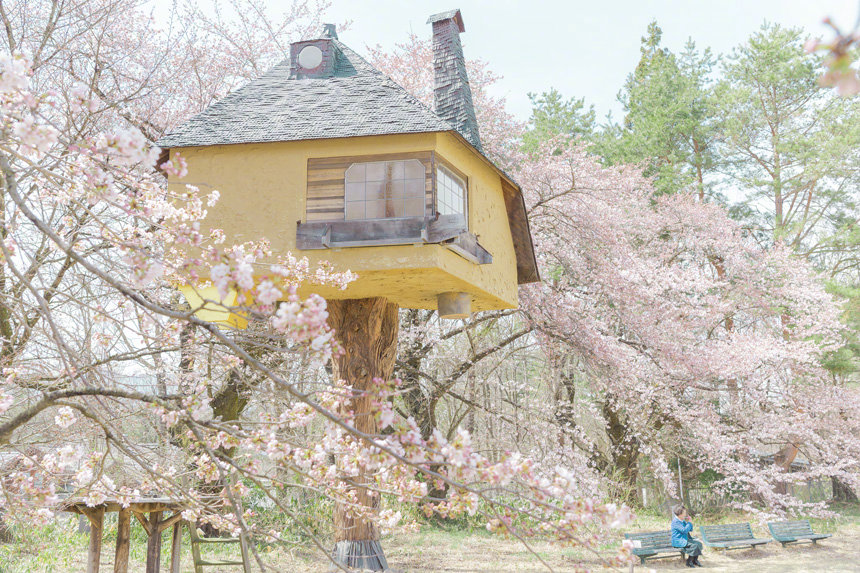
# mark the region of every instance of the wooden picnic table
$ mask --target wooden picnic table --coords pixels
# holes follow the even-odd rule
[[[90,506],[82,499],[70,499],[61,504],[59,510],[85,515],[91,523],[87,573],[98,573],[102,541],[104,514],[118,511],[118,526],[114,567],[114,573],[128,573],[131,515],[141,524],[148,535],[146,573],[158,573],[160,569],[161,533],[169,527],[173,526],[171,552],[170,573],[180,573],[181,529],[181,514],[186,505],[169,498],[147,497],[132,499],[125,508],[118,500],[109,499],[98,505]],[[167,511],[171,514],[165,517]]]

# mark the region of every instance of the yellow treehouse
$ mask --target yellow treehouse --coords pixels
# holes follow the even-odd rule
[[[384,297],[399,307],[437,309],[443,317],[461,317],[475,311],[517,307],[517,285],[539,280],[523,199],[518,185],[483,155],[459,35],[465,29],[459,9],[432,16],[435,86],[433,111],[339,41],[333,25],[325,25],[322,38],[292,43],[289,58],[263,76],[228,95],[157,142],[168,153],[180,152],[187,159],[189,175],[180,182],[218,190],[222,198],[209,215],[210,225],[223,229],[231,242],[268,238],[275,252],[307,256],[312,261],[327,260],[360,276],[345,292],[314,287],[313,291],[329,299]]]
[[[391,379],[394,367],[398,327],[398,307],[436,309],[443,318],[465,317],[474,311],[517,307],[517,285],[539,280],[521,189],[483,154],[459,36],[465,30],[459,9],[430,17],[433,28],[434,110],[429,109],[339,41],[332,25],[326,25],[322,38],[292,43],[289,60],[200,113],[157,143],[170,154],[180,151],[187,160],[189,175],[181,182],[221,191],[221,200],[210,214],[211,224],[224,230],[229,240],[239,242],[267,237],[275,253],[291,252],[356,272],[359,277],[345,292],[306,285],[302,296],[313,290],[328,299],[329,321],[344,352],[332,357],[333,378],[346,380],[354,390],[355,429],[367,436],[379,432],[365,392],[373,390],[373,378]],[[333,560],[343,566],[382,571],[388,567],[374,521],[355,516],[348,506],[355,503],[377,510],[379,497],[364,487],[365,475],[351,476],[356,501],[335,504]],[[200,305],[199,297],[191,284],[183,290],[194,308]]]

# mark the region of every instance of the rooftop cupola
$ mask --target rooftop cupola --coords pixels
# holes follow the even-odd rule
[[[482,150],[479,132],[465,62],[460,36],[465,30],[463,20],[459,8],[430,16],[428,21],[432,26],[432,38],[434,81],[434,112],[449,123],[478,150]]]
[[[301,41],[290,44],[290,74],[292,79],[316,79],[333,77],[337,55],[337,49],[333,40],[337,40],[335,24],[325,24],[321,38]]]

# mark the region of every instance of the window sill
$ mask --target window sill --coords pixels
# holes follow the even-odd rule
[[[476,236],[469,232],[464,217],[460,215],[441,215],[434,219],[423,217],[369,220],[358,220],[297,223],[297,248],[301,250],[317,250],[321,249],[414,244],[443,244],[454,252],[476,264],[492,264],[492,255],[478,243]]]

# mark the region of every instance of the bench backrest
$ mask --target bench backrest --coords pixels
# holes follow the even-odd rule
[[[772,522],[768,523],[768,527],[774,537],[792,538],[797,536],[810,535],[814,534],[809,520],[799,520],[797,521],[792,521]]]
[[[670,530],[666,530],[664,531],[645,532],[633,533],[626,533],[624,538],[632,540],[640,540],[642,549],[657,549],[670,548],[672,547]]]
[[[754,538],[751,528],[750,523],[739,523],[737,524],[726,524],[720,525],[700,526],[700,530],[703,538],[710,542],[722,542]]]

